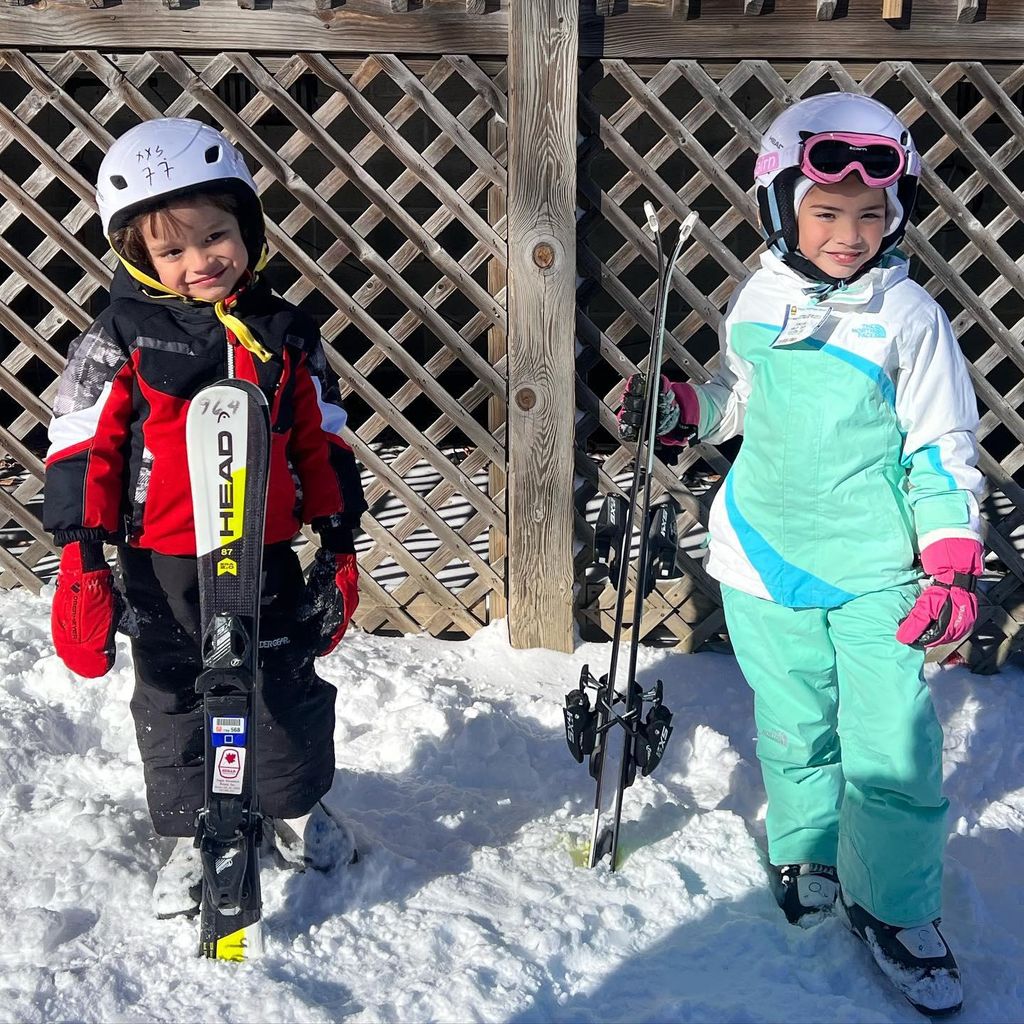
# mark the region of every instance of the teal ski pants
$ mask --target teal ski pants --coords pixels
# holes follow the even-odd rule
[[[754,693],[757,745],[768,802],[766,820],[770,862],[776,865],[811,862],[835,865],[847,896],[886,923],[905,928],[932,920],[940,915],[942,868],[948,802],[942,797],[942,734],[923,675],[923,653],[895,641],[896,624],[909,611],[920,590],[913,584],[860,596],[836,608],[789,608],[722,586],[728,630],[739,665]]]

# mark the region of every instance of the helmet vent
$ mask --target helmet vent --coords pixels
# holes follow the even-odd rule
[[[126,179],[120,175],[112,175],[109,180],[115,189],[122,190],[126,189],[128,187]]]
[[[204,154],[204,157],[207,164],[216,164],[221,158],[220,146],[212,146],[207,148]]]

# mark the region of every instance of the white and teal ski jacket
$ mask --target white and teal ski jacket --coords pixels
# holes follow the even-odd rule
[[[851,285],[817,300],[814,284],[766,252],[761,268],[737,289],[722,320],[720,366],[711,382],[695,386],[700,406],[699,438],[716,444],[743,433],[743,446],[710,511],[710,574],[726,585],[789,607],[835,607],[858,595],[911,581],[919,575],[913,564],[919,549],[947,536],[981,539],[977,498],[983,493],[983,478],[976,468],[978,411],[965,362],[944,312],[924,290],[909,279],[906,258],[893,255]]]

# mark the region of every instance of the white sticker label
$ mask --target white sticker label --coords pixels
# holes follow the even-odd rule
[[[797,344],[811,337],[825,322],[831,314],[830,307],[824,306],[799,307],[794,304],[787,307],[780,333],[772,344],[774,348]]]
[[[214,717],[212,720],[212,731],[216,734],[243,734],[245,731],[245,717]]]
[[[226,746],[217,748],[213,775],[212,792],[220,794],[240,794],[242,790],[244,771],[245,747]]]

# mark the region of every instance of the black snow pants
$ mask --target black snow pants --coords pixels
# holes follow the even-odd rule
[[[118,551],[126,596],[138,624],[138,636],[131,638],[136,681],[131,707],[144,770],[148,804],[156,833],[165,836],[194,836],[197,812],[204,806],[204,749],[202,700],[194,688],[201,667],[198,584],[195,558],[163,555],[123,546]],[[258,755],[257,784],[262,812],[270,817],[291,818],[305,814],[332,785],[334,770],[334,720],[335,688],[315,674],[310,640],[302,635],[295,617],[304,586],[299,560],[288,543],[267,546],[264,555],[264,578],[260,628],[261,683],[257,719]]]

